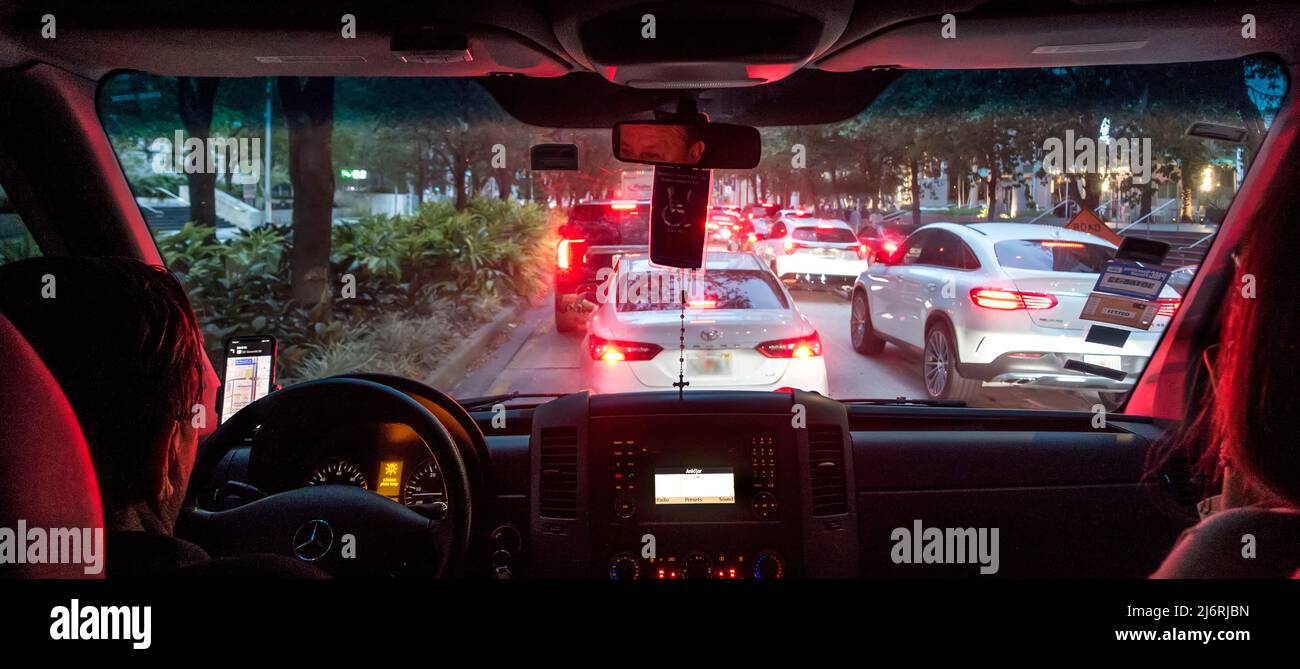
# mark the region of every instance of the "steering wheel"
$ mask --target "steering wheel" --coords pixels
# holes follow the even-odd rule
[[[459,570],[467,553],[473,510],[473,496],[465,461],[447,429],[420,402],[388,386],[362,379],[337,377],[298,384],[266,396],[234,414],[209,437],[197,459],[177,531],[217,556],[275,552],[310,562],[336,576],[366,576],[389,575],[441,577]],[[275,462],[277,448],[306,427],[315,430],[358,419],[401,424],[412,429],[441,468],[447,489],[449,513],[443,520],[433,520],[397,502],[361,488],[335,484],[302,487],[278,492],[228,510],[210,511],[199,507],[198,494],[209,489],[213,475],[228,452],[251,436],[250,467],[256,473],[260,464]]]

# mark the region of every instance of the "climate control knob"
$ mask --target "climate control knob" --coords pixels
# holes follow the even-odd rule
[[[784,577],[784,564],[782,559],[779,554],[774,551],[768,550],[763,550],[755,558],[753,564],[753,570],[754,578],[762,580],[773,579],[780,579]]]
[[[616,555],[610,560],[609,569],[609,578],[612,580],[637,580],[640,576],[640,563],[634,556],[628,553],[621,553]]]

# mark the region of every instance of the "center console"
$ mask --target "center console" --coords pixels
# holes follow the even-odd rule
[[[531,563],[546,575],[624,579],[766,579],[792,577],[848,577],[856,574],[858,548],[846,414],[843,406],[817,395],[800,393],[755,393],[739,403],[735,395],[699,391],[679,399],[675,392],[628,395],[572,395],[539,407],[533,419]]]

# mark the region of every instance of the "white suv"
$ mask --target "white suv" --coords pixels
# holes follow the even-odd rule
[[[868,268],[866,248],[859,240],[854,230],[845,221],[801,216],[786,216],[773,223],[758,252],[774,273],[787,285],[847,287],[853,284],[857,276]]]
[[[854,284],[850,321],[853,347],[861,354],[877,355],[888,342],[922,353],[924,383],[931,399],[972,399],[981,386],[1030,386],[1098,392],[1103,403],[1113,407],[1132,388],[1181,301],[1176,291],[1166,285],[1159,299],[1159,310],[1149,331],[1132,330],[1122,347],[1084,341],[1092,322],[1079,318],[1103,265],[1116,254],[1116,246],[1095,236],[1055,226],[1008,223],[969,224],[934,223],[921,228],[908,237],[892,257],[869,267]],[[1125,372],[1123,381],[1064,368],[1069,359]]]

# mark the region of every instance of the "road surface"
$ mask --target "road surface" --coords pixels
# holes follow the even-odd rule
[[[581,356],[585,355],[582,333],[560,333],[555,330],[550,299],[542,305],[529,310],[510,333],[499,338],[491,351],[485,353],[472,370],[451,392],[452,396],[464,398],[517,391],[552,392],[572,392],[588,387],[581,373]],[[837,294],[817,292],[792,291],[799,309],[810,319],[820,334],[827,363],[830,395],[837,398],[925,398],[920,358],[889,345],[880,356],[869,358],[852,350],[849,331],[849,302]],[[1084,394],[1059,391],[998,388],[984,390],[985,397],[972,404],[1010,408],[1090,410],[1096,399]]]

